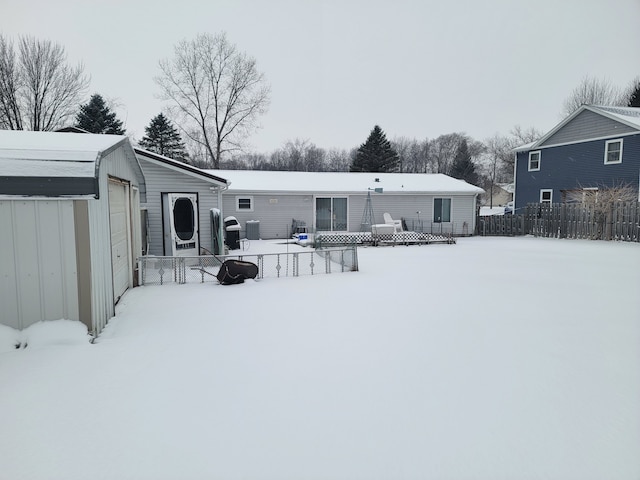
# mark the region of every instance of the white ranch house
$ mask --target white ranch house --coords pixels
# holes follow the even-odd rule
[[[242,227],[242,236],[246,236],[246,222],[259,222],[260,239],[289,238],[293,220],[306,223],[310,231],[353,232],[361,231],[368,193],[370,193],[374,216],[373,224],[384,224],[383,213],[388,213],[395,219],[403,219],[407,228],[464,235],[471,235],[475,229],[477,196],[483,193],[482,189],[443,174],[311,172],[255,171],[237,170],[212,170],[208,172],[227,180],[229,185],[222,193],[222,209],[224,216],[235,216]]]

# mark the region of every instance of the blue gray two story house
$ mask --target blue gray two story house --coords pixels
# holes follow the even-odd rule
[[[640,179],[640,108],[593,106],[584,105],[539,140],[516,149],[514,202],[517,213],[529,203],[561,203],[569,200],[571,191],[627,185],[638,191]]]

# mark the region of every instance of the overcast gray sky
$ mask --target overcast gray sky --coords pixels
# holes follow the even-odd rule
[[[146,0],[89,1],[85,0],[0,0],[0,31],[13,39],[24,33],[63,44],[71,63],[82,61],[91,77],[91,91],[120,104],[116,111],[134,138],[141,138],[149,121],[163,109],[153,77],[159,75],[158,60],[172,56],[174,44],[202,32],[227,32],[228,39],[256,59],[272,88],[270,111],[260,120],[264,127],[250,138],[254,151],[270,151],[295,138],[306,139],[320,147],[352,148],[362,144],[375,124],[380,125],[390,139],[400,135],[420,139],[463,131],[479,141],[496,133],[507,134],[514,125],[549,130],[559,121],[563,101],[586,75],[603,78],[622,88],[640,73],[640,0],[462,0],[458,1],[404,0],[288,0],[182,0],[170,2]]]

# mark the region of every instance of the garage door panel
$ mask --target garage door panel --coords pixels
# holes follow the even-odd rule
[[[114,301],[120,298],[129,286],[129,277],[130,255],[129,240],[128,189],[128,185],[119,182],[109,181],[109,197],[110,219],[112,264],[113,270],[114,296]]]

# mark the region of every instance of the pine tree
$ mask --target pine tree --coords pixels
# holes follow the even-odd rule
[[[116,114],[107,106],[102,96],[98,94],[94,94],[87,104],[81,105],[80,110],[76,117],[76,126],[85,130],[91,133],[102,134],[108,134],[125,135],[122,122],[116,118]]]
[[[640,79],[635,80],[635,85],[636,86],[632,87],[631,92],[629,96],[628,107],[640,107]]]
[[[174,159],[183,161],[187,159],[187,155],[184,144],[179,133],[169,120],[161,113],[152,119],[150,123],[145,129],[146,134],[139,143],[141,147],[161,155]]]
[[[469,152],[467,141],[463,140],[460,144],[452,165],[451,172],[452,177],[463,180],[473,185],[477,185],[479,182],[479,177]]]
[[[396,172],[399,161],[399,157],[397,153],[393,148],[380,127],[376,125],[370,134],[366,142],[360,146],[350,167],[350,172]]]

